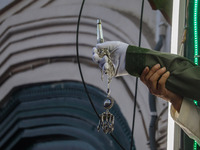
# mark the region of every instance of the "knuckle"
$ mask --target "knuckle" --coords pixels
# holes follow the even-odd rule
[[[150,70],[150,72],[154,72],[158,70],[156,69],[158,68],[154,67]]]
[[[163,76],[166,70],[166,68],[164,67],[160,69],[156,72],[157,74],[157,75],[161,76],[162,74]]]

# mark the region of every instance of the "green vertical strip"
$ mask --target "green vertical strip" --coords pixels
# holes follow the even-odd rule
[[[197,66],[198,64],[198,16],[197,18],[198,14],[198,0],[194,0],[194,11],[193,15],[194,14],[193,18],[194,18],[193,24],[194,28],[194,62]],[[193,148],[193,150],[197,150],[197,143],[198,142],[194,141]],[[198,104],[197,101],[194,100],[194,103],[197,105]]]
[[[185,2],[189,2],[187,9],[187,13],[189,14],[186,14],[187,18],[186,22],[187,26],[187,31],[184,55],[186,57],[192,61],[197,65],[200,65],[199,60],[200,51],[199,50],[200,46],[199,35],[200,31],[199,27],[200,23],[200,5],[199,0],[188,0]],[[200,150],[200,148],[197,142],[196,142],[190,138],[185,134],[183,134],[183,142],[184,150]],[[197,105],[200,106],[200,103],[196,101],[193,102]]]
[[[197,18],[198,10],[198,0],[194,0],[194,23],[193,21],[194,29],[194,61],[197,66],[198,64],[198,16]]]
[[[193,150],[197,150],[197,143],[198,142],[194,141],[193,148]]]

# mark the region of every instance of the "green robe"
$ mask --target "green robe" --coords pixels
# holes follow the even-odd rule
[[[181,56],[167,53],[163,53],[152,50],[141,48],[134,46],[130,46],[127,48],[126,55],[126,69],[128,73],[134,76],[139,77],[141,74],[144,68],[147,66],[151,67],[158,63],[163,67],[166,67],[167,70],[170,71],[170,77],[167,79],[166,86],[167,89],[184,97],[187,97],[196,100],[200,100],[200,67],[194,64],[193,62],[186,58]]]
[[[172,8],[173,0],[148,0],[153,10],[160,10],[163,15],[168,22],[169,23],[171,24],[172,16]]]

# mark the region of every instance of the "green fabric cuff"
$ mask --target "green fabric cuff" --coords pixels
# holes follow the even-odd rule
[[[142,49],[138,47],[129,45],[126,52],[126,63],[125,67],[127,72],[131,75],[138,77],[140,76],[145,66],[143,65],[145,65],[144,61],[145,63],[145,56],[144,52],[146,52],[149,50]]]
[[[200,67],[195,65],[195,64],[188,59],[184,57],[177,55],[166,53],[156,52],[158,51],[138,47],[129,45],[126,52],[126,63],[125,67],[127,72],[131,75],[134,76],[139,77],[146,66],[150,68],[159,63],[162,67],[166,67],[167,71],[170,71],[170,76],[167,80],[166,84],[166,88],[173,92],[183,96],[184,97],[192,98],[193,99],[200,100],[200,96],[199,92],[200,86]]]

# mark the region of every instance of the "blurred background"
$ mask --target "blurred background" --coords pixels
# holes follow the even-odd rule
[[[139,81],[138,85],[137,100],[137,104],[133,103],[135,95],[135,84],[136,78],[132,76],[117,77],[113,79],[110,86],[111,90],[111,97],[116,101],[111,111],[115,116],[115,128],[113,135],[116,139],[109,135],[97,130],[97,126],[99,121],[89,101],[82,83],[76,57],[76,32],[78,17],[82,1],[80,0],[0,0],[0,130],[0,146],[2,150],[17,150],[21,149],[36,150],[66,149],[71,150],[118,150],[122,149],[116,141],[117,140],[126,150],[130,148],[132,120],[133,120],[133,108],[136,104],[136,113],[134,132],[134,143],[131,149],[145,150],[152,149],[165,150],[167,146],[167,128],[168,106],[167,102],[160,100],[150,95],[147,88]],[[79,42],[79,47],[80,59],[83,75],[90,95],[99,115],[104,112],[103,103],[106,97],[106,81],[102,82],[100,69],[92,60],[92,49],[96,44],[96,21],[99,17],[102,21],[105,41],[121,41],[129,44],[138,46],[141,14],[142,0],[86,0],[83,10],[80,23]],[[142,47],[164,52],[170,52],[171,23],[171,14],[172,6],[171,1],[162,1],[162,3],[155,0],[144,1],[141,48]]]

